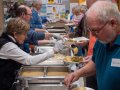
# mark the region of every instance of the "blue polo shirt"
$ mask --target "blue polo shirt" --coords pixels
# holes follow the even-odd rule
[[[36,45],[38,45],[38,40],[43,40],[45,37],[45,33],[41,32],[36,32],[35,30],[31,29],[27,32],[27,38],[26,42]]]
[[[93,57],[92,58],[95,63],[96,67],[96,72],[98,87],[99,90],[120,90],[120,35],[118,36],[117,37],[112,46],[110,48],[109,44],[104,44],[100,43],[97,39],[95,46],[94,45],[94,50]]]

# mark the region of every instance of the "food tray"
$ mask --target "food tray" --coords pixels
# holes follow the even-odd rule
[[[65,66],[42,66],[36,65],[38,66],[24,66],[20,69],[18,79],[31,80],[63,80],[64,78],[70,71],[69,67]]]
[[[47,71],[46,76],[66,76],[69,72],[69,71],[68,67],[47,67]]]
[[[37,67],[27,66],[23,66],[25,67],[22,67],[19,73],[19,76],[22,77],[37,77],[44,76],[44,67],[39,67],[35,66]]]

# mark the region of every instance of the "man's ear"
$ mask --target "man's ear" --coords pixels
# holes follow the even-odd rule
[[[118,23],[114,18],[111,18],[110,21],[110,23],[112,27],[116,27]]]
[[[25,13],[22,13],[21,16],[24,17]]]
[[[118,26],[118,21],[116,19],[112,18],[110,21],[110,24],[113,30],[116,30],[114,31],[118,32],[118,28],[117,30]]]

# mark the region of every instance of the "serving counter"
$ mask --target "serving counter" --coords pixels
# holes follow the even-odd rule
[[[54,54],[54,57],[52,57],[46,60],[45,61],[34,66],[25,66],[21,67],[21,68],[18,75],[17,80],[17,85],[16,90],[68,90],[64,84],[63,81],[66,75],[73,71],[72,66],[75,66],[75,70],[76,68],[75,63],[70,64],[72,65],[65,64],[64,59],[68,53],[67,52],[71,53],[70,50],[65,48],[64,52],[63,53],[65,54]],[[46,52],[46,51],[54,49],[53,48],[53,47],[51,44],[50,46],[46,45],[47,46],[35,46],[35,53],[31,54],[34,55]]]

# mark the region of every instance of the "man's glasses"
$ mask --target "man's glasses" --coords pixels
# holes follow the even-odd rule
[[[26,15],[32,16],[32,14],[28,14]]]
[[[88,30],[94,34],[94,35],[98,35],[100,32],[101,31],[102,31],[104,27],[109,23],[107,21],[102,27],[97,30],[93,29],[92,29],[88,26],[87,25],[87,30]]]

